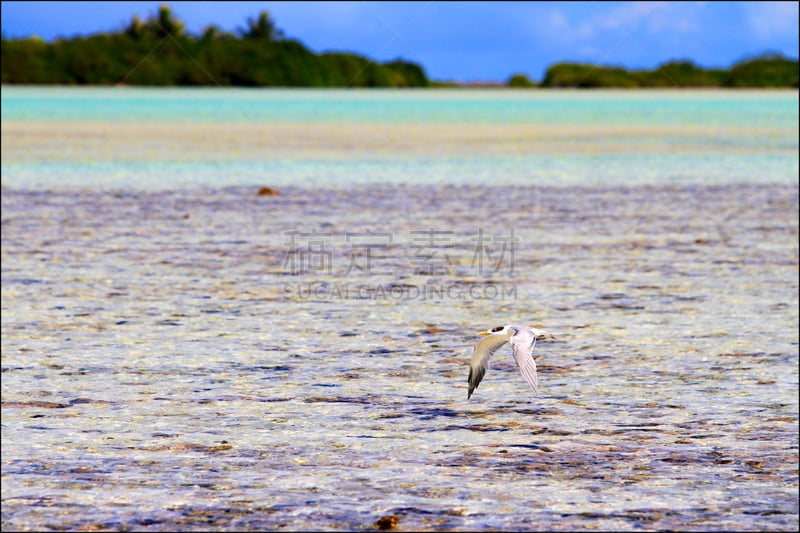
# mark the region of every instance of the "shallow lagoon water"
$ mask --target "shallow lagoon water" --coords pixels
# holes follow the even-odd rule
[[[246,89],[133,89],[2,87],[2,184],[24,188],[63,187],[119,188],[218,187],[249,185],[331,187],[376,184],[422,184],[594,186],[621,185],[763,183],[796,184],[798,172],[798,101],[796,91],[642,91],[384,90],[370,91]]]
[[[374,530],[380,517],[395,516],[398,530],[796,530],[798,523],[798,210],[796,118],[757,122],[754,134],[731,126],[748,118],[722,118],[724,134],[683,122],[667,136],[669,125],[626,123],[582,129],[556,123],[547,131],[524,124],[462,128],[445,124],[382,124],[334,126],[327,124],[250,125],[122,124],[116,122],[50,123],[13,115],[4,87],[2,227],[2,525],[4,530]],[[479,330],[510,322],[547,328],[558,339],[536,345],[541,392],[533,398],[505,348],[495,354],[486,379],[467,401],[467,364]],[[260,185],[277,186],[280,195],[257,195]]]
[[[373,187],[354,196],[345,190],[288,188],[278,196],[258,196],[254,188],[157,191],[4,191],[3,200],[3,522],[7,529],[368,529],[382,515],[397,515],[400,529],[795,529],[797,525],[797,188],[778,186],[666,187],[583,189],[519,187],[511,189],[524,206],[515,210],[482,202],[491,187]],[[536,346],[542,391],[532,398],[507,352],[498,352],[484,382],[469,402],[466,398],[467,363],[478,329],[512,321],[547,327],[560,337]],[[495,238],[499,228],[515,228],[515,255],[490,276],[476,276],[474,237],[480,228]],[[293,273],[287,255],[292,231],[329,231],[330,264]],[[345,270],[357,253],[345,236],[379,227],[393,236],[393,245],[377,249],[369,271]],[[452,231],[440,270],[419,272],[413,231]]]

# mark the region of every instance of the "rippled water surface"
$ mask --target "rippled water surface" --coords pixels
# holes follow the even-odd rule
[[[796,92],[404,92],[83,90],[2,88],[2,530],[365,530],[394,527],[399,530],[796,530],[798,526],[798,126]],[[479,330],[510,323],[542,327],[557,336],[535,347],[541,391],[534,397],[515,368],[508,346],[496,353],[485,379],[468,401],[467,364]]]
[[[3,529],[369,529],[382,516],[395,515],[400,529],[797,529],[798,190],[787,186],[665,187],[584,189],[520,187],[504,189],[518,207],[485,201],[497,188],[452,186],[373,187],[350,190],[287,188],[277,196],[258,196],[254,188],[156,191],[4,191],[2,198]],[[467,363],[477,330],[508,322],[545,326],[559,337],[537,345],[541,392],[532,398],[506,349],[497,353],[488,375],[471,400],[466,399]],[[505,238],[514,228],[514,257],[507,253],[498,269],[475,256],[477,236]],[[392,237],[391,245],[375,247],[369,269],[353,235],[379,229]],[[289,256],[293,233],[300,250],[327,249],[326,259],[299,267],[303,254]],[[439,231],[436,246],[418,238]],[[415,263],[425,245],[429,262]],[[439,253],[439,268],[423,272]]]

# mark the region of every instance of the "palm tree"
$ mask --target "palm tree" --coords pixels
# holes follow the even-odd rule
[[[165,4],[160,6],[157,16],[149,20],[149,24],[158,36],[163,37],[169,35],[176,37],[181,36],[184,32],[184,26],[182,22],[173,15],[168,5]]]
[[[247,30],[242,32],[243,36],[249,39],[253,39],[273,41],[279,40],[283,38],[283,32],[275,27],[275,25],[267,11],[261,11],[257,19],[248,18],[247,22],[248,26]]]

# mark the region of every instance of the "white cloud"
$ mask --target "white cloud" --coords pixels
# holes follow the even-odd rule
[[[546,22],[546,27],[552,29],[550,30],[559,31],[567,27],[568,22],[564,14],[560,10],[552,9],[542,18]]]
[[[708,2],[671,2],[661,7],[656,15],[647,19],[647,30],[658,33],[685,34],[701,30],[702,26],[699,21],[701,15],[708,5]]]
[[[647,31],[653,33],[687,33],[698,30],[697,15],[705,6],[705,2],[644,2],[615,3],[610,9],[595,13],[582,20],[570,20],[560,9],[552,9],[543,17],[539,17],[538,32],[544,30],[549,39],[564,43],[585,43],[599,39],[609,39],[617,35],[622,38],[636,31]]]
[[[607,12],[597,14],[584,23],[592,30],[591,33],[601,30],[615,30],[627,28],[638,25],[654,11],[668,6],[667,2],[630,2],[617,7]]]
[[[765,2],[750,3],[743,5],[747,24],[756,39],[765,40],[777,37],[787,37],[796,36],[798,32],[798,2]]]

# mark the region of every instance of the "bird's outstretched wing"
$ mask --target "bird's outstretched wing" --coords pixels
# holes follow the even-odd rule
[[[470,363],[470,368],[468,380],[469,386],[468,395],[468,399],[484,377],[488,365],[488,361],[492,354],[508,341],[507,337],[491,335],[479,341],[475,347]]]
[[[532,353],[539,330],[525,329],[517,329],[517,333],[510,338],[510,343],[515,361],[523,377],[535,394],[538,393],[538,379],[536,365]]]

